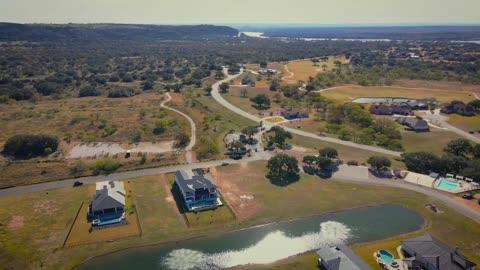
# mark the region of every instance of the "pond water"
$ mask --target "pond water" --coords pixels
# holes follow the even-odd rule
[[[127,269],[176,269],[180,270],[197,269],[220,269],[249,264],[265,264],[302,253],[340,243],[349,244],[374,241],[418,230],[424,225],[424,218],[416,212],[397,205],[381,205],[376,207],[361,208],[284,222],[255,227],[233,232],[174,243],[125,250],[104,256],[97,257],[84,263],[79,269],[114,269],[118,270]]]
[[[352,101],[355,103],[365,104],[368,103],[396,103],[412,101],[416,101],[415,99],[401,98],[395,97],[397,98],[385,97],[361,97],[363,98],[358,98]]]

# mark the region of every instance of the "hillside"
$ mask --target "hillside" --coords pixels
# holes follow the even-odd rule
[[[28,24],[0,23],[0,41],[30,41],[37,42],[48,41],[53,42],[86,41],[131,40],[170,40],[197,39],[234,36],[238,34],[238,30],[224,26],[202,25],[184,25],[180,26],[166,25],[148,25],[126,24]]]

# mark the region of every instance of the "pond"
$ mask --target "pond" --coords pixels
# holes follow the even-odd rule
[[[416,101],[415,99],[401,98],[397,97],[393,98],[389,97],[361,97],[363,98],[358,98],[352,101],[355,103],[365,104],[368,103],[398,103],[403,102]]]
[[[360,208],[305,218],[297,220],[265,225],[232,232],[173,243],[130,249],[91,259],[77,269],[117,269],[176,269],[180,270],[197,269],[220,269],[249,264],[262,264],[271,263],[292,256],[324,247],[342,243],[350,245],[355,243],[375,241],[418,230],[424,226],[424,218],[416,212],[398,205],[387,204],[372,207]]]

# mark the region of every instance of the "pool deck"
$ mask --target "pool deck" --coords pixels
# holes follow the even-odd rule
[[[401,246],[398,246],[396,250],[397,250],[398,255],[399,259],[394,259],[394,262],[398,263],[398,267],[393,267],[390,265],[384,265],[386,266],[382,269],[395,270],[408,270],[408,266],[403,262],[404,257],[402,252],[401,250]],[[377,251],[373,253],[373,256],[379,265],[381,259],[377,257],[377,253],[380,251]],[[394,258],[395,258],[395,256],[393,257]],[[393,256],[393,254],[391,255]]]

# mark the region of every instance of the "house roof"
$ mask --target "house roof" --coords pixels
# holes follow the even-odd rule
[[[292,108],[292,109],[283,110],[281,113],[282,116],[293,116],[301,114],[308,114],[308,111],[303,109],[296,108]]]
[[[198,189],[208,189],[217,187],[211,175],[210,174],[198,175],[195,174],[191,171],[187,172],[183,170],[179,170],[175,172],[175,176],[176,182],[181,188],[184,192],[191,191],[193,192]]]
[[[417,262],[424,264],[429,264],[434,266],[440,270],[455,270],[468,269],[476,265],[465,257],[461,255],[457,249],[452,250],[443,243],[429,234],[401,242],[403,248],[411,250],[415,252],[414,257],[408,259],[407,262],[411,264]]]
[[[321,259],[326,261],[328,265],[330,270],[373,270],[356,255],[353,252],[353,251],[344,245],[340,244],[332,247],[324,247],[317,251],[317,253]]]
[[[399,117],[396,121],[403,125],[406,125],[414,129],[429,129],[428,122],[420,118],[416,117]]]
[[[91,205],[92,211],[96,211],[105,209],[109,209],[119,207],[125,207],[125,191],[123,182],[116,181],[112,181],[108,182],[100,182],[96,183],[96,192],[93,200]]]

